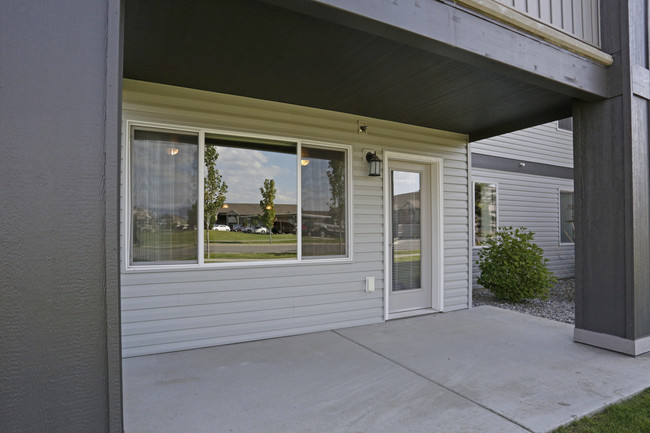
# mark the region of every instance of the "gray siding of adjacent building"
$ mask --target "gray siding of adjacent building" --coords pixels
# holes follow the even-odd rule
[[[446,311],[468,307],[469,281],[469,263],[467,149],[466,136],[367,118],[368,135],[357,134],[357,116],[245,98],[144,83],[126,81],[124,97],[124,119],[133,119],[260,133],[351,145],[353,165],[353,260],[324,263],[293,263],[239,267],[206,267],[202,269],[146,270],[126,270],[122,263],[122,339],[124,356],[130,356],[186,349],[380,322],[384,320],[383,180],[368,176],[368,164],[362,160],[362,149],[407,152],[444,158],[444,303]],[[375,293],[364,293],[366,276],[376,277]]]
[[[559,215],[560,209],[559,190],[573,191],[573,181],[569,180],[540,176],[533,176],[515,173],[509,173],[491,170],[472,169],[473,178],[497,183],[498,219],[499,226],[525,227],[535,233],[535,242],[544,249],[544,256],[549,260],[548,267],[558,278],[564,278],[573,277],[575,271],[574,244],[560,244]],[[473,252],[473,270],[474,282],[480,274],[477,264],[479,248],[474,247]]]
[[[573,179],[527,174],[524,166],[521,172],[511,172],[472,167],[472,177],[474,181],[484,181],[497,183],[498,226],[526,227],[535,233],[535,242],[544,249],[544,254],[548,261],[549,269],[559,278],[573,277],[575,273],[575,247],[571,244],[560,244],[560,191],[573,191]],[[553,165],[569,168],[573,166],[572,133],[557,129],[555,122],[536,127],[473,143],[471,151],[475,154],[484,154],[492,156]],[[474,284],[480,274],[477,264],[479,247],[473,249],[473,274]]]
[[[557,129],[556,122],[546,124],[471,143],[471,148],[473,153],[511,159],[534,162],[564,167],[573,167],[573,133]]]

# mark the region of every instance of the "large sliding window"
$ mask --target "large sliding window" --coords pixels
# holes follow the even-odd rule
[[[188,132],[132,126],[130,148],[130,209],[129,264],[133,266],[144,265],[204,264],[327,259],[349,257],[349,150],[347,146],[306,143],[291,140],[200,131]]]
[[[497,185],[494,183],[474,182],[474,225],[475,229],[474,246],[484,246],[488,236],[495,234],[497,227]]]

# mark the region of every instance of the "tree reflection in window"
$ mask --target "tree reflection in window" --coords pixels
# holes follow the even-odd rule
[[[346,200],[346,176],[345,151],[306,146],[302,148],[301,180],[302,216],[302,256],[308,258],[343,256],[347,255]]]

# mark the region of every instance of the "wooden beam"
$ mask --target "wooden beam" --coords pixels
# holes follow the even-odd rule
[[[453,0],[458,4],[479,12],[515,28],[519,29],[550,42],[558,46],[595,61],[605,66],[610,66],[613,62],[613,57],[606,53],[568,34],[556,29],[549,25],[528,16],[519,11],[497,2],[493,0]]]

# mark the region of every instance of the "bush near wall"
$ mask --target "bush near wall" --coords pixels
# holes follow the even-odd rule
[[[534,234],[523,227],[513,229],[512,227],[500,227],[494,235],[490,235],[485,242],[487,246],[478,252],[479,258],[478,263],[481,274],[477,281],[481,285],[492,292],[498,299],[510,302],[521,302],[527,299],[544,299],[548,298],[549,289],[557,280],[548,269],[547,264],[548,260],[544,258],[542,249],[533,242]]]

